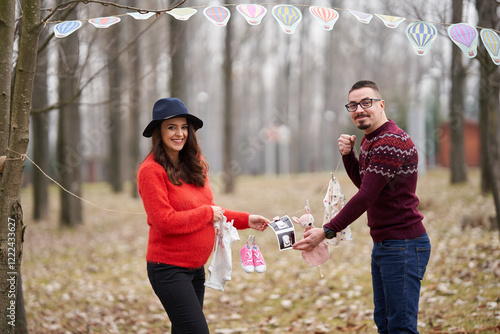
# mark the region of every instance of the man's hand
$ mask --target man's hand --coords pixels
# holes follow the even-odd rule
[[[315,229],[311,229],[304,232],[304,238],[293,245],[293,249],[298,250],[300,250],[311,251],[325,239],[325,234],[323,229],[321,228],[313,228]]]
[[[339,149],[342,155],[346,155],[350,153],[355,144],[356,136],[354,135],[343,134],[339,137],[338,141]]]

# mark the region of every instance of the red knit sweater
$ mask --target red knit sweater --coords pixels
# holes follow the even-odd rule
[[[157,262],[189,268],[198,268],[206,264],[214,246],[215,233],[213,225],[213,195],[207,179],[204,187],[198,187],[191,184],[173,185],[169,180],[166,172],[162,166],[155,161],[151,153],[140,166],[137,177],[139,193],[142,199],[147,216],[147,222],[150,227],[146,259],[150,262]],[[234,220],[234,226],[238,229],[248,228],[249,214],[225,209],[225,215],[229,221]]]

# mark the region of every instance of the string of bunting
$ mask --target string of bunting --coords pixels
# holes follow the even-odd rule
[[[395,29],[405,20],[410,22],[406,29],[406,35],[415,53],[420,56],[426,55],[437,37],[437,30],[435,24],[446,25],[448,36],[464,53],[469,58],[476,57],[478,44],[480,38],[495,65],[500,65],[500,38],[497,30],[479,27],[466,23],[451,24],[425,21],[415,21],[396,16],[377,14],[372,14],[346,9],[306,5],[266,4],[273,5],[271,13],[285,34],[293,34],[304,16],[298,6],[307,7],[310,14],[314,17],[324,30],[331,31],[340,16],[338,11],[350,12],[360,23],[369,24],[374,16],[378,17],[387,28]],[[178,20],[186,21],[203,8],[203,15],[213,24],[222,27],[226,26],[231,16],[228,6],[236,6],[236,10],[251,25],[259,25],[267,13],[268,9],[264,5],[252,4],[228,4],[224,6],[206,6],[176,8],[166,12]],[[121,16],[130,16],[137,20],[146,20],[159,14],[155,11],[142,10],[137,12],[131,12],[121,15],[102,17],[85,20],[78,20],[57,22],[53,21],[46,23],[57,23],[53,29],[56,37],[63,38],[68,36],[77,30],[83,25],[82,21],[87,21],[97,28],[107,28],[121,21]]]

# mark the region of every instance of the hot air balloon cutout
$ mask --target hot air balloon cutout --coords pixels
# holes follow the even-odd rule
[[[126,13],[134,18],[134,19],[139,20],[146,20],[153,16],[157,14],[153,12],[142,13],[136,12],[135,12]]]
[[[435,40],[437,36],[437,30],[435,26],[431,23],[420,21],[418,22],[414,22],[409,24],[406,30],[406,35],[410,42],[416,54],[420,56],[427,54],[432,44]]]
[[[380,18],[386,27],[391,28],[397,28],[405,19],[404,17],[400,17],[384,15],[380,14],[375,14],[376,16]]]
[[[454,24],[448,27],[448,34],[450,38],[465,54],[469,58],[473,58],[477,55],[478,37],[478,33],[476,28],[466,23],[457,23],[459,24]]]
[[[314,6],[310,6],[309,9],[310,12],[317,20],[320,23],[324,30],[328,31],[332,30],[339,17],[339,15],[337,11],[331,8]]]
[[[275,18],[284,32],[288,34],[293,34],[295,31],[302,18],[302,14],[300,10],[296,7],[292,5],[277,5],[272,8],[272,13]]]
[[[359,20],[357,21],[359,21],[365,24],[369,24],[373,17],[373,15],[371,14],[355,11],[348,9],[349,12]]]
[[[264,17],[267,13],[267,9],[264,7],[260,5],[248,4],[241,4],[237,6],[236,7],[237,11],[243,16],[250,25],[259,25]]]
[[[482,29],[480,33],[480,35],[481,39],[494,63],[497,65],[500,65],[500,38],[496,32],[494,30],[490,29]]]
[[[97,28],[107,28],[121,21],[121,19],[117,17],[100,17],[102,18],[97,18],[89,20],[89,22]]]
[[[166,12],[178,20],[185,21],[186,21],[192,16],[197,13],[197,10],[192,8],[187,7],[185,8],[175,8]]]
[[[209,21],[213,23],[217,26],[226,26],[226,25],[229,20],[231,15],[230,11],[226,7],[220,6],[211,6],[213,7],[209,7],[205,8],[203,12]]]
[[[59,38],[63,38],[68,36],[72,33],[77,30],[82,26],[82,22],[80,21],[65,21],[54,26],[54,31],[55,37]]]

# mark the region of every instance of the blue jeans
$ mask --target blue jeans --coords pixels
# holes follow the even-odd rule
[[[430,256],[431,247],[429,238],[426,233],[414,239],[400,240],[386,240],[373,244],[371,268],[374,299],[374,320],[378,329],[378,333],[418,333],[417,326],[419,301],[421,284]]]

